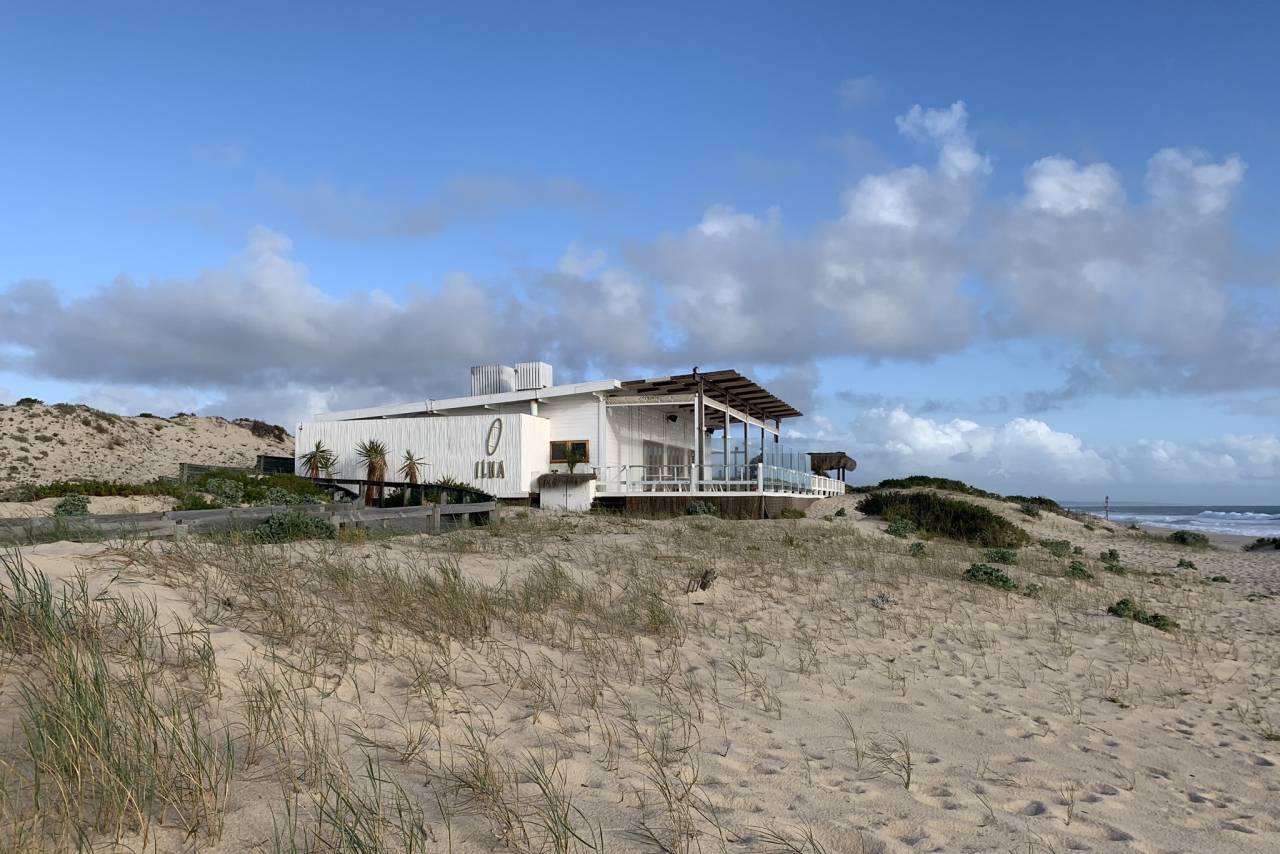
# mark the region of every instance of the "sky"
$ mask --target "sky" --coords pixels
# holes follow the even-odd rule
[[[787,429],[790,444],[854,454],[861,483],[912,473],[958,477],[1005,493],[1043,493],[1064,499],[1280,504],[1280,59],[1273,46],[1280,8],[1268,3],[1025,3],[601,4],[224,4],[178,8],[168,4],[8,4],[0,20],[0,403],[24,397],[85,402],[122,413],[194,411],[294,424],[316,411],[463,393],[471,364],[545,359],[561,381],[736,367],[807,413]]]

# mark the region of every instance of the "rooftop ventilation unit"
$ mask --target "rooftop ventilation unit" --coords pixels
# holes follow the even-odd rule
[[[544,362],[525,362],[515,364],[515,375],[516,389],[521,391],[542,389],[552,386],[552,366]]]
[[[484,395],[511,392],[516,389],[516,371],[513,367],[497,364],[491,365],[475,366],[471,367],[471,381],[472,395]]]

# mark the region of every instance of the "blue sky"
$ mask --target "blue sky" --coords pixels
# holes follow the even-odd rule
[[[455,392],[471,359],[549,358],[563,377],[735,366],[768,380],[811,412],[793,440],[856,449],[869,479],[927,469],[964,476],[997,489],[1193,500],[1276,501],[1280,488],[1280,346],[1273,341],[1280,280],[1280,117],[1274,89],[1277,12],[1270,4],[1074,4],[1068,12],[1030,4],[736,5],[482,5],[467,9],[226,4],[203,8],[45,4],[2,12],[0,46],[0,396],[81,399],[118,410],[197,409],[293,421],[312,408]],[[143,320],[172,330],[150,341]]]

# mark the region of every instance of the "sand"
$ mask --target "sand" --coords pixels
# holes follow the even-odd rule
[[[59,543],[22,549],[24,561],[59,580],[85,572],[94,591],[156,602],[161,622],[190,621],[206,626],[217,664],[217,690],[206,699],[210,723],[244,721],[246,673],[259,673],[302,698],[331,741],[329,765],[358,792],[369,756],[380,766],[384,818],[409,803],[438,851],[545,851],[545,794],[531,765],[540,765],[570,805],[564,812],[585,840],[600,832],[610,851],[852,852],[947,851],[1280,851],[1280,642],[1280,554],[1178,547],[1115,525],[1082,523],[1050,514],[1029,520],[1010,505],[979,500],[1042,538],[1064,538],[1081,547],[1095,580],[1063,579],[1066,562],[1033,545],[1007,571],[1035,597],[975,586],[959,576],[982,552],[933,540],[922,559],[857,511],[855,495],[821,501],[800,521],[638,520],[529,514],[480,531],[345,544],[301,544],[274,551],[186,542],[141,548]],[[239,760],[217,831],[150,827],[157,850],[271,851],[291,801],[303,814],[297,833],[308,833],[320,782],[297,775],[310,754],[295,734],[281,753],[266,748],[250,760],[239,723]],[[448,587],[401,610],[385,573],[420,576],[442,566],[524,605],[499,607],[483,625],[434,634],[442,602],[464,601]],[[1126,595],[1176,618],[1182,628],[1168,634],[1105,614],[1107,605]],[[17,719],[18,659],[0,684],[0,721]],[[1129,573],[1107,574],[1093,558],[1112,547]],[[3,756],[21,765],[21,733],[8,733]],[[707,590],[685,591],[708,569],[717,574]]]
[[[172,418],[119,416],[80,405],[28,405],[0,406],[0,492],[21,484],[42,484],[60,480],[97,479],[136,483],[177,474],[179,463],[238,466],[253,466],[258,454],[292,456],[293,438],[283,431],[255,421],[181,415]]]

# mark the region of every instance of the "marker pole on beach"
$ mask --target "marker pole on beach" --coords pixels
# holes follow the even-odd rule
[[[1105,517],[1109,522],[1109,496],[1104,496],[1104,513]]]

